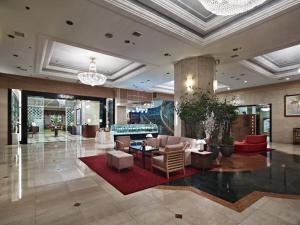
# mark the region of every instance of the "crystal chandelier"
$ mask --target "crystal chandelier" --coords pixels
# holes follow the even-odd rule
[[[89,67],[89,71],[87,72],[82,72],[78,74],[78,77],[80,81],[84,84],[94,86],[99,85],[103,85],[106,81],[107,77],[105,75],[97,73],[96,65],[95,60],[95,58],[91,58],[91,61]]]
[[[267,0],[199,0],[204,7],[204,8],[213,13],[216,15],[225,16],[234,15],[242,13],[252,9],[264,3]]]

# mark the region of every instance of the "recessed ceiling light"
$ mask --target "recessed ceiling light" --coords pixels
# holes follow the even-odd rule
[[[20,55],[15,54],[12,56],[17,57]]]
[[[298,73],[300,73],[300,68],[298,68]]]
[[[25,37],[25,33],[19,31],[15,31],[14,34],[15,36],[24,38]]]
[[[245,79],[244,83],[248,83],[247,79],[246,81]]]
[[[133,36],[140,37],[142,36],[142,33],[136,31],[132,33]]]
[[[125,40],[124,43],[129,44],[130,42],[130,40]]]
[[[16,37],[14,35],[8,34],[7,36],[10,38],[14,39]]]
[[[168,57],[172,55],[169,53],[164,53],[164,56]]]
[[[113,34],[109,33],[106,33],[105,36],[107,38],[113,38]]]
[[[290,80],[290,78],[288,77],[284,78],[287,80]]]
[[[30,10],[30,7],[29,6],[25,6],[26,11],[27,10]]]
[[[231,90],[231,88],[229,87],[227,87],[227,90]]]
[[[72,26],[74,23],[72,21],[68,20],[67,19],[66,24]]]

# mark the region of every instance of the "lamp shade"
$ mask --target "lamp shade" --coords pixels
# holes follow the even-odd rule
[[[146,135],[146,138],[153,138],[153,135],[150,133]]]

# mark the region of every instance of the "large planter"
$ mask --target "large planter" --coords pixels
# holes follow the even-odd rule
[[[209,145],[209,152],[210,150],[213,154],[212,153],[213,160],[217,159],[218,156],[220,151],[220,147],[216,145]]]
[[[233,154],[234,150],[234,146],[232,145],[222,145],[220,146],[220,150],[221,152],[223,157],[229,157]]]

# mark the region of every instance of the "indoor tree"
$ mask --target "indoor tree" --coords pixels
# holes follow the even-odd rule
[[[209,108],[207,107],[211,99],[211,94],[209,91],[205,91],[201,89],[196,89],[192,94],[187,93],[180,98],[180,102],[176,108],[176,111],[181,120],[184,122],[186,135],[187,137],[196,138],[203,138],[204,126],[203,128],[204,121],[208,120],[207,119],[208,113]]]

